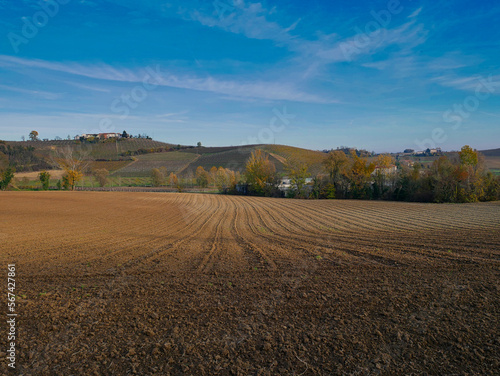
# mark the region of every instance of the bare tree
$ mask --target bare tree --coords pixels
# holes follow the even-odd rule
[[[82,148],[77,149],[70,146],[56,149],[51,157],[51,161],[53,165],[62,169],[66,172],[63,177],[63,182],[65,183],[65,187],[68,189],[74,190],[75,185],[81,180],[83,176],[88,170],[92,159],[90,156],[90,150],[86,150]]]
[[[104,187],[109,182],[108,178],[109,172],[108,170],[103,168],[104,169],[97,169],[93,171],[94,178],[95,178],[100,186],[100,187]]]

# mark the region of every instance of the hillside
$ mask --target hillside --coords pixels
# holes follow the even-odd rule
[[[147,154],[134,157],[135,161],[120,169],[114,172],[114,176],[133,177],[131,176],[144,177],[151,175],[151,169],[156,168],[165,167],[168,172],[173,172],[182,177],[194,176],[196,169],[201,166],[208,171],[213,167],[222,167],[241,172],[245,170],[246,162],[254,150],[261,149],[267,153],[271,162],[273,162],[278,173],[284,173],[285,170],[284,165],[287,159],[292,158],[305,161],[313,174],[319,172],[321,168],[321,162],[325,157],[324,153],[310,150],[281,145],[246,145],[244,146],[212,147],[199,147],[183,149],[172,152]]]
[[[113,177],[138,178],[150,177],[152,168],[164,167],[169,173],[173,172],[182,177],[194,176],[197,167],[201,166],[208,171],[213,167],[222,167],[241,172],[245,171],[245,165],[252,152],[257,149],[261,149],[268,154],[269,158],[274,164],[278,173],[284,173],[287,160],[298,160],[306,163],[312,176],[322,172],[322,162],[326,157],[326,153],[284,145],[254,145],[211,147],[204,147],[182,146],[144,138],[140,139],[135,138],[116,141],[108,141],[96,143],[82,143],[72,140],[46,141],[27,141],[23,142],[9,141],[3,142],[4,148],[9,146],[13,149],[25,149],[30,151],[21,153],[14,162],[23,168],[17,168],[17,172],[26,171],[37,171],[43,168],[51,168],[51,156],[59,149],[70,147],[74,152],[87,154],[92,160],[90,166],[91,170],[102,168],[108,169]],[[500,148],[480,151],[485,157],[485,166],[496,174],[500,173]],[[414,159],[426,166],[431,164],[437,157],[415,157]],[[6,163],[6,150],[0,157],[0,162]]]
[[[484,158],[485,163],[485,167],[497,175],[500,175],[500,156],[488,156]]]
[[[227,168],[236,171],[243,172],[245,169],[246,162],[250,157],[253,151],[259,148],[264,149],[258,145],[247,146],[226,148],[206,148],[206,150],[202,151],[198,159],[194,161],[183,171],[183,175],[188,176],[195,173],[197,167],[202,166],[205,170],[209,171],[213,166]],[[277,159],[270,154],[269,159],[275,164],[277,172],[284,172],[283,164]]]
[[[254,150],[261,149],[268,154],[270,161],[274,163],[277,173],[284,173],[284,165],[289,158],[304,161],[308,164],[311,174],[317,174],[321,168],[321,162],[327,154],[320,152],[283,145],[256,145],[213,147],[203,147],[182,146],[146,139],[123,139],[119,141],[108,141],[96,143],[82,143],[74,140],[30,141],[21,142],[17,141],[5,141],[4,144],[13,148],[29,148],[34,156],[45,163],[39,165],[46,169],[53,168],[53,156],[64,149],[69,148],[76,154],[83,154],[92,160],[89,166],[91,170],[105,168],[115,177],[134,178],[142,178],[149,177],[153,168],[164,167],[169,173],[173,172],[182,177],[194,176],[197,167],[201,166],[207,171],[214,167],[222,167],[241,172],[245,170],[246,162]],[[20,171],[39,171],[34,163]]]
[[[38,171],[38,170],[51,168],[50,163],[42,156],[37,153],[34,147],[22,145],[12,145],[4,141],[0,141],[0,169],[10,166],[19,172],[30,171]]]
[[[162,149],[167,150],[174,148],[173,144],[166,143],[144,138],[134,138],[132,139],[122,139],[118,141],[110,141],[95,143],[81,143],[80,141],[70,140],[32,141],[6,141],[6,145],[30,147],[34,148],[38,154],[47,158],[55,149],[70,148],[76,151],[85,151],[92,159],[121,160],[127,153],[132,154],[142,150]]]
[[[195,161],[199,156],[197,154],[186,152],[172,151],[174,152],[168,152],[147,154],[134,157],[134,161],[128,164],[124,167],[114,172],[113,176],[130,177],[147,177],[151,176],[151,170],[154,168],[159,168],[164,167],[169,173],[171,172],[178,173],[188,166],[191,162]]]
[[[305,162],[309,168],[309,172],[313,175],[320,173],[322,169],[322,161],[326,158],[327,154],[319,151],[315,151],[306,149],[283,145],[261,145],[263,150],[272,154],[270,155],[281,157],[284,161],[289,160],[293,160]]]
[[[479,151],[486,157],[500,157],[500,148],[496,148],[498,149],[491,149]]]

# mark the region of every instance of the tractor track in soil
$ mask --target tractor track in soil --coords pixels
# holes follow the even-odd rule
[[[81,375],[280,375],[493,374],[500,368],[500,347],[497,320],[500,304],[500,202],[454,205],[338,200],[296,200],[181,193],[109,192],[0,192],[0,262],[16,265],[16,305],[19,315],[18,372],[24,376]],[[0,356],[0,367],[7,368],[6,359]]]

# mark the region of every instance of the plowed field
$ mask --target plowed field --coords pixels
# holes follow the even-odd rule
[[[353,201],[310,201],[177,193],[59,192],[0,192],[0,258],[6,287],[7,264],[16,263],[18,353],[16,375],[311,375],[496,374],[500,368],[500,202],[457,205],[446,205]],[[4,310],[0,331],[6,343],[6,289],[1,302]],[[7,374],[6,345],[1,346],[0,374]]]

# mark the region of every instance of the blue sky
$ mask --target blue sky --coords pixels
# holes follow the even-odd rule
[[[238,0],[195,1],[69,0],[0,0],[0,139],[19,140],[35,128],[42,138],[100,132],[145,133],[161,141],[191,145],[199,141],[208,146],[274,142],[314,149],[353,146],[379,152],[432,147],[455,150],[467,143],[479,150],[500,147],[500,4],[496,1],[323,1],[265,1],[257,2]]]

